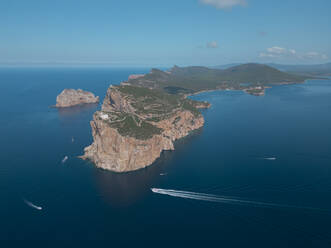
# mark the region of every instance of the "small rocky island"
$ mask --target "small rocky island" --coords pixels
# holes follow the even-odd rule
[[[94,95],[93,93],[86,91],[81,90],[83,89],[74,90],[76,89],[65,89],[57,96],[56,101],[56,103],[55,107],[59,108],[70,107],[83,104],[98,103],[99,101],[99,97]]]
[[[182,96],[172,95],[156,90],[141,87],[126,85],[120,86],[110,86],[103,103],[101,111],[97,111],[94,115],[91,123],[93,139],[93,144],[85,148],[85,153],[81,158],[90,160],[95,163],[97,167],[118,172],[124,172],[136,170],[143,168],[153,163],[160,155],[163,150],[174,150],[174,141],[187,135],[193,130],[200,128],[204,125],[204,119],[198,108],[208,108],[210,103],[193,101]]]

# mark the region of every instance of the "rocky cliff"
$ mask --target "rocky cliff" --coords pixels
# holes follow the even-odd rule
[[[90,92],[84,91],[80,89],[77,90],[73,89],[65,89],[57,96],[56,101],[56,105],[54,106],[60,108],[63,107],[69,107],[82,104],[94,103],[98,103],[99,101],[99,97]]]
[[[191,131],[202,127],[204,123],[203,117],[194,104],[201,106],[198,102],[152,90],[145,88],[130,86],[111,86],[108,90],[101,110],[95,113],[91,122],[93,141],[92,145],[85,148],[85,153],[82,158],[87,159],[95,163],[97,167],[118,172],[125,172],[140,169],[152,164],[160,155],[163,150],[173,150],[174,146],[173,142],[178,139],[188,135]]]

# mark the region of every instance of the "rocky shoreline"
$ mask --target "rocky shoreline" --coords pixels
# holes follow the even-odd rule
[[[125,172],[137,170],[151,165],[161,154],[165,150],[174,150],[174,141],[186,136],[192,131],[201,128],[204,124],[204,119],[200,112],[189,109],[196,108],[209,107],[209,105],[203,102],[194,102],[187,110],[179,105],[184,104],[189,104],[191,100],[176,98],[171,98],[167,101],[161,97],[169,97],[166,95],[162,95],[151,103],[151,99],[148,99],[149,93],[154,94],[154,92],[148,89],[144,89],[145,95],[140,96],[139,100],[135,102],[129,94],[121,92],[122,88],[131,86],[111,86],[108,90],[101,109],[94,114],[93,119],[90,124],[92,129],[93,143],[84,149],[84,155],[80,158],[92,161],[97,167],[117,172]],[[178,100],[178,106],[174,103],[171,109],[161,116],[156,115],[157,110],[161,110],[169,105],[172,100]],[[138,107],[142,107],[145,111],[138,111]],[[151,109],[159,103],[158,109]],[[140,89],[135,86],[133,90],[139,91]],[[142,105],[141,99],[147,100]],[[133,120],[131,124],[129,120]],[[133,126],[127,126],[129,124]]]
[[[302,82],[307,78],[300,76],[287,74],[267,66],[258,64],[245,64],[225,70],[217,70],[201,67],[192,67],[182,68],[175,66],[169,71],[162,71],[154,68],[147,74],[130,75],[127,81],[118,86],[110,86],[105,97],[101,110],[95,113],[91,122],[93,143],[84,149],[84,154],[81,158],[90,160],[98,167],[117,172],[125,172],[137,170],[150,165],[157,159],[164,150],[174,150],[174,141],[186,136],[192,131],[203,127],[204,119],[199,109],[211,107],[209,103],[191,100],[188,96],[207,91],[224,90],[241,90],[249,94],[257,96],[263,96],[266,89],[273,83],[277,84]]]

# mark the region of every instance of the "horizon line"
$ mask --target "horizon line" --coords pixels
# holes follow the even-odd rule
[[[233,64],[248,64],[253,63],[260,64],[264,64],[269,65],[267,64],[289,65],[317,65],[330,64],[331,61],[323,63],[288,63],[266,62],[258,62],[254,61],[248,62],[238,62],[208,65],[186,64],[145,64],[141,65],[128,63],[101,62],[80,62],[76,61],[68,62],[28,62],[18,61],[20,62],[0,62],[0,67],[95,67],[99,66],[106,67],[125,67],[142,68],[165,67],[169,67],[178,66],[182,67],[199,66],[210,67],[225,66]]]

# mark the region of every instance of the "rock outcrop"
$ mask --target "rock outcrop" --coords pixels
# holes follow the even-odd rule
[[[85,153],[81,158],[90,160],[98,167],[109,170],[119,172],[126,172],[140,169],[150,165],[158,158],[163,150],[174,150],[174,140],[187,136],[191,131],[202,127],[204,123],[203,117],[197,109],[190,103],[193,101],[178,97],[156,92],[150,89],[130,86],[111,86],[108,90],[101,110],[95,113],[91,122],[93,141],[92,145],[85,148]]]
[[[94,95],[93,93],[79,89],[78,90],[72,89],[65,89],[57,96],[56,101],[56,105],[54,106],[60,108],[65,107],[71,107],[77,105],[83,104],[98,103],[99,101],[99,97]]]
[[[145,76],[145,74],[131,74],[133,75],[129,75],[128,80],[137,79]]]

